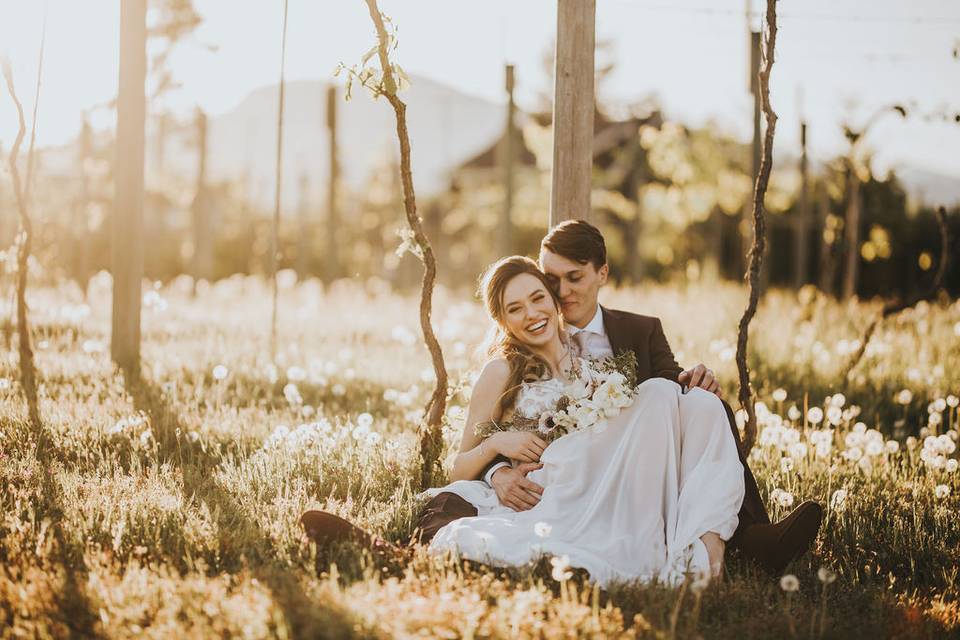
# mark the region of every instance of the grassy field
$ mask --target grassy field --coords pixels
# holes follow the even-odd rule
[[[406,568],[379,572],[356,548],[317,549],[301,536],[297,517],[308,507],[332,510],[394,541],[410,533],[418,511],[416,427],[433,379],[419,341],[415,300],[373,283],[323,289],[316,283],[286,284],[281,292],[278,356],[269,357],[270,292],[259,279],[239,278],[201,287],[194,298],[185,279],[145,295],[142,375],[130,380],[109,363],[110,278],[98,275],[84,298],[75,287],[37,289],[30,298],[41,387],[42,433],[30,429],[18,381],[15,338],[6,319],[0,354],[0,479],[3,489],[0,528],[0,634],[4,637],[545,637],[939,637],[960,635],[960,474],[957,470],[957,398],[960,393],[960,303],[922,306],[882,325],[849,381],[842,372],[876,306],[830,302],[806,292],[769,294],[752,328],[752,358],[763,430],[750,460],[775,518],[807,498],[830,506],[814,551],[787,568],[799,585],[766,576],[734,556],[723,579],[705,589],[626,585],[604,593],[595,590],[581,577],[555,582],[547,564],[501,572],[418,553]],[[682,366],[706,362],[718,371],[729,397],[735,396],[734,331],[746,293],[732,284],[603,292],[606,304],[660,316]],[[455,385],[445,431],[448,455],[456,445],[487,321],[468,294],[439,291],[434,319]],[[10,318],[10,307],[0,305],[0,318]]]

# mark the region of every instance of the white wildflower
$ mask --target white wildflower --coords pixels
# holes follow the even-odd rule
[[[945,484],[940,484],[935,487],[934,491],[936,499],[942,500],[946,499],[950,495],[951,491],[949,486]]]
[[[556,558],[556,556],[551,559],[552,570],[551,574],[554,580],[561,582],[570,579],[573,573],[569,571],[569,555],[564,555]]]
[[[792,574],[783,575],[780,581],[780,587],[785,592],[790,593],[798,591],[800,584],[798,578]]]
[[[833,571],[826,567],[822,566],[818,570],[817,574],[818,578],[822,583],[827,584],[831,584],[836,580],[837,576]]]
[[[823,420],[824,414],[823,410],[819,407],[811,407],[807,412],[807,420],[812,424],[817,425]]]
[[[772,397],[774,401],[779,402],[783,402],[787,397],[787,391],[782,388],[778,388],[773,392]]]
[[[896,396],[896,401],[900,404],[905,405],[910,404],[913,398],[912,392],[908,389],[902,389]]]
[[[219,381],[225,379],[229,373],[227,367],[221,364],[220,364],[213,367],[212,375],[214,379]]]
[[[832,495],[830,501],[830,508],[836,511],[843,511],[846,505],[846,501],[848,493],[846,489],[836,489]]]
[[[356,419],[356,423],[361,426],[364,426],[368,428],[371,427],[374,421],[373,417],[369,412],[365,412],[358,415]]]

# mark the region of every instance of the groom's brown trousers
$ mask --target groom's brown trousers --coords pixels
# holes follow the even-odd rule
[[[440,528],[453,521],[465,517],[472,517],[478,514],[474,506],[456,494],[445,492],[433,497],[423,511],[416,529],[409,542],[414,543],[428,544]],[[744,501],[738,514],[739,522],[737,529],[729,542],[732,547],[736,547],[741,533],[750,526],[757,524],[768,524],[770,520],[762,501],[756,481],[748,465],[742,442],[732,409],[726,401],[722,401],[738,449],[739,457],[744,469],[745,493]]]

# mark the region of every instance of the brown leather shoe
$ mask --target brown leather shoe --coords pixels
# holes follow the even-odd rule
[[[392,567],[406,559],[410,554],[408,550],[369,533],[338,516],[324,511],[316,510],[311,510],[304,513],[301,517],[301,523],[307,536],[318,545],[326,545],[331,543],[352,541],[370,552],[379,565],[385,567]]]
[[[783,520],[772,524],[759,524],[748,527],[741,533],[738,546],[744,555],[756,561],[774,575],[780,575],[789,563],[802,555],[809,549],[816,537],[823,518],[823,508],[815,501],[805,501]]]

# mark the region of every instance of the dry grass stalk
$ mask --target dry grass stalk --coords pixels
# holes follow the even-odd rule
[[[445,412],[448,379],[442,352],[431,323],[432,299],[437,270],[435,257],[429,240],[424,231],[417,211],[411,167],[411,152],[406,117],[406,105],[397,95],[397,81],[394,77],[394,69],[389,60],[390,38],[376,0],[365,0],[376,29],[378,41],[377,51],[382,73],[382,93],[394,110],[396,118],[396,126],[400,147],[400,169],[407,223],[412,231],[424,268],[421,286],[420,313],[420,324],[425,343],[430,353],[436,378],[436,385],[426,408],[425,422],[420,436],[421,476],[421,485],[425,487],[431,485],[442,447],[442,420]]]
[[[937,271],[929,287],[920,293],[903,300],[896,300],[886,303],[879,314],[870,323],[864,333],[858,350],[851,359],[846,369],[845,378],[850,379],[855,369],[864,356],[867,347],[876,329],[882,320],[915,306],[920,302],[933,299],[941,288],[950,264],[950,244],[949,229],[945,207],[941,206],[937,209],[937,219],[939,226],[941,241],[940,259]]]
[[[745,426],[744,445],[748,451],[752,447],[756,437],[757,423],[746,358],[749,326],[756,312],[761,292],[761,265],[766,246],[765,240],[766,228],[764,209],[764,201],[772,166],[772,149],[777,117],[770,104],[769,85],[774,58],[777,31],[776,16],[776,0],[767,0],[764,45],[762,51],[762,64],[758,79],[758,89],[766,122],[766,131],[763,139],[761,163],[754,189],[752,210],[754,226],[754,240],[748,257],[749,261],[747,276],[749,288],[749,302],[739,322],[736,357],[739,375],[739,400],[748,417]]]
[[[18,158],[21,145],[25,136],[26,129],[23,108],[15,90],[12,70],[8,60],[3,60],[2,69],[8,91],[17,109],[19,124],[18,132],[8,160],[21,227],[18,237],[16,301],[19,359],[22,386],[27,401],[29,417],[32,427],[39,432],[41,425],[38,405],[36,371],[31,343],[26,300],[26,294],[29,258],[32,246],[33,230],[24,185],[18,170]],[[31,143],[29,156],[33,156],[33,143]],[[32,158],[28,157],[28,166],[32,165]]]

